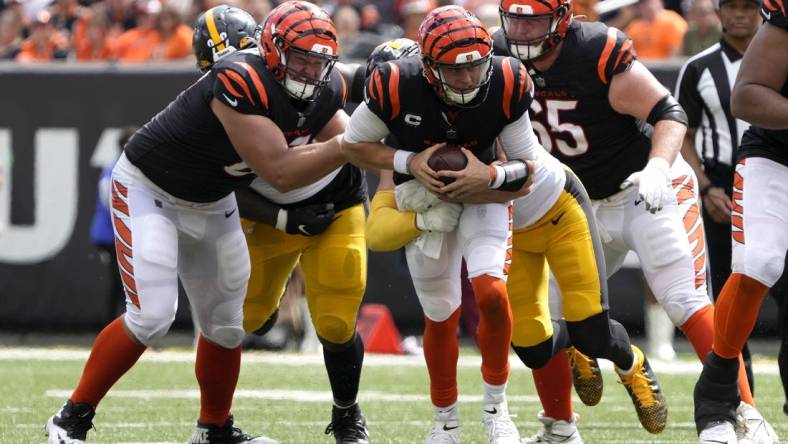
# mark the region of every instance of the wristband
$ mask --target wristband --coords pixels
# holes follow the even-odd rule
[[[403,150],[396,150],[394,154],[393,165],[394,171],[401,174],[405,174],[409,175],[410,173],[409,163],[410,159],[415,153]]]
[[[500,165],[490,165],[490,177],[489,188],[494,189],[499,189],[504,182],[506,178],[506,172],[504,168]]]
[[[283,209],[279,209],[277,215],[275,228],[281,231],[286,232],[287,220],[288,217],[287,210]]]

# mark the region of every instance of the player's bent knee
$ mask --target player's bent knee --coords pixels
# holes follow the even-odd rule
[[[515,347],[531,347],[541,343],[553,336],[552,322],[548,316],[530,319],[515,319],[513,323],[512,342]]]
[[[153,342],[162,337],[168,332],[175,318],[175,313],[164,317],[160,317],[146,316],[142,314],[136,314],[131,312],[127,312],[125,318],[125,324],[129,330],[139,342],[149,347]]]
[[[575,348],[584,354],[591,357],[597,357],[606,356],[610,341],[610,335],[609,316],[608,312],[603,312],[580,321],[568,321],[566,322],[571,341]]]
[[[545,366],[553,356],[553,340],[551,336],[544,341],[533,346],[527,346],[525,347],[513,345],[514,350],[524,365],[531,369],[538,369]]]
[[[344,344],[354,337],[355,329],[355,318],[351,319],[344,319],[338,316],[330,314],[318,315],[315,321],[315,330],[324,343],[327,342],[333,344]]]
[[[248,282],[250,276],[251,266],[245,238],[242,232],[238,231],[233,231],[221,237],[217,241],[217,259],[219,274],[219,284],[222,289],[229,292],[235,292],[244,289]]]
[[[771,251],[763,249],[753,252],[747,251],[746,275],[760,282],[768,287],[772,287],[780,278],[783,274],[785,262],[785,252]]]
[[[217,304],[213,309],[204,325],[201,325],[203,331],[203,335],[212,342],[226,348],[234,348],[240,345],[245,333],[243,327],[243,317],[241,303],[241,299],[235,300],[234,299]]]
[[[240,346],[245,333],[241,327],[237,326],[212,326],[210,333],[203,332],[203,335],[210,341],[224,348],[233,349]]]
[[[506,293],[501,288],[487,285],[489,286],[474,286],[475,296],[480,312],[485,313],[494,314],[507,309],[508,303],[508,299]]]

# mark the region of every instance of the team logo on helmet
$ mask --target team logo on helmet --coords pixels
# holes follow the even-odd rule
[[[255,37],[256,23],[253,17],[242,9],[225,5],[220,5],[207,10],[199,17],[193,33],[193,50],[197,60],[197,66],[203,71],[208,69],[221,58],[233,52],[252,46],[256,41]]]

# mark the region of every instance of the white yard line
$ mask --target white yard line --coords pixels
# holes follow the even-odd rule
[[[88,357],[89,349],[57,349],[14,347],[0,347],[0,361],[84,361]],[[282,366],[302,366],[306,365],[323,366],[323,354],[304,354],[261,352],[246,352],[241,356],[245,364],[257,363]],[[366,354],[364,362],[364,367],[425,367],[423,356]],[[699,374],[701,367],[700,361],[674,361],[668,362],[653,360],[650,365],[657,374]],[[141,358],[141,362],[166,363],[192,363],[194,359],[194,351],[147,351]],[[753,367],[756,374],[777,375],[779,370],[775,361],[757,361]],[[479,368],[481,361],[480,355],[460,356],[458,366],[464,368]],[[515,355],[511,355],[510,360],[513,369],[525,370],[524,366]],[[602,360],[599,365],[603,369],[612,371],[613,367],[610,362]]]

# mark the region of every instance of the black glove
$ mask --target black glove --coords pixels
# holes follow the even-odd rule
[[[284,225],[286,234],[298,234],[308,236],[313,236],[323,233],[331,224],[336,219],[333,202],[324,204],[316,204],[293,208],[287,210],[281,209],[279,214],[277,226],[281,231],[281,225]],[[284,218],[284,224],[278,223]]]

